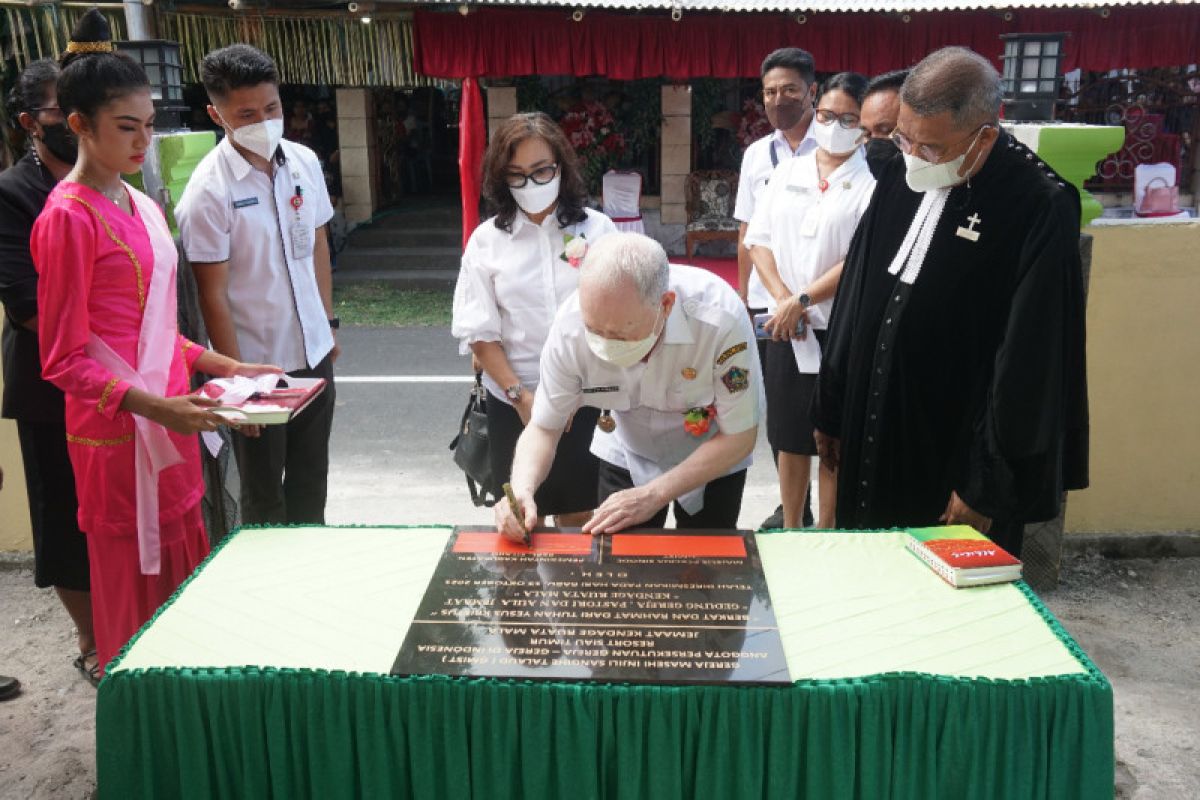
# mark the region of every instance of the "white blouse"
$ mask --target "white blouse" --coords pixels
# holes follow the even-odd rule
[[[764,246],[770,249],[775,259],[781,279],[793,293],[799,293],[845,258],[856,228],[871,199],[876,182],[869,169],[863,150],[859,147],[827,180],[827,190],[821,192],[815,151],[781,162],[772,175],[764,193],[759,199],[745,237],[746,246]],[[832,302],[832,298],[815,305],[809,311],[810,324],[817,329],[826,329]],[[773,312],[776,304],[773,298],[767,308]]]
[[[557,310],[578,287],[578,270],[562,257],[568,236],[582,236],[589,245],[616,229],[608,216],[588,208],[585,221],[562,228],[553,212],[538,226],[519,210],[509,233],[496,227],[491,217],[474,230],[466,246],[454,295],[451,334],[460,340],[460,353],[469,353],[472,342],[500,342],[509,362],[522,384],[532,389],[538,385],[540,357]],[[485,373],[483,381],[493,396],[508,403],[503,389]]]

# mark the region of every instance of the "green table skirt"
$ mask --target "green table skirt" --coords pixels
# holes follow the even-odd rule
[[[901,674],[846,681],[800,682],[786,688],[678,687],[522,682],[434,677],[400,678],[291,670],[150,670],[117,674],[104,682],[98,714],[99,783],[102,798],[345,798],[866,798],[1047,798],[1107,798],[1113,796],[1112,699],[1110,687],[1090,679],[995,683]]]
[[[133,666],[137,637],[127,649],[130,667],[117,665],[100,686],[97,713],[98,780],[101,798],[552,798],[648,798],[863,798],[867,800],[960,798],[1111,798],[1114,793],[1112,687],[1023,584],[1019,590],[1078,661],[1078,673],[1009,680],[902,672],[841,679],[802,679],[786,687],[673,686],[526,681],[430,676],[410,677],[304,668]]]

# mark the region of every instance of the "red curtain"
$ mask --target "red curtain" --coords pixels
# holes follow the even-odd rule
[[[463,80],[461,90],[459,141],[459,162],[463,226],[462,243],[464,249],[471,233],[479,223],[479,214],[478,210],[482,175],[481,171],[487,136],[486,124],[480,87],[476,78],[468,77]]]
[[[825,13],[808,15],[804,25],[783,14],[687,14],[677,23],[666,16],[590,12],[576,24],[565,11],[483,8],[466,15],[419,9],[415,12],[414,67],[424,75],[448,78],[533,75],[602,75],[621,80],[664,76],[672,79],[758,77],[762,57],[779,46],[800,46],[812,52],[819,71],[853,70],[869,75],[914,64],[935,48],[961,44],[1000,61],[1000,33],[1066,31],[1064,69],[1098,70],[1176,66],[1194,63],[1200,50],[1200,5],[1164,5],[1113,9],[1109,18],[1085,9],[1016,11],[1008,23],[997,13],[978,11],[913,13],[907,24],[899,15],[875,13]]]
[[[964,45],[999,62],[1003,32],[1067,32],[1063,71],[1180,66],[1195,62],[1200,52],[1200,5],[1115,8],[1107,19],[1094,10],[1018,10],[1007,23],[999,13],[980,11],[912,13],[907,23],[897,14],[867,13],[808,14],[804,25],[788,14],[687,14],[677,23],[667,16],[590,12],[577,24],[566,11],[483,8],[466,15],[419,9],[415,11],[414,65],[417,72],[434,77],[463,78],[459,158],[462,190],[464,246],[478,219],[481,162],[486,142],[486,126],[477,78],[530,75],[601,75],[622,80],[665,76],[672,79],[758,77],[763,56],[781,46],[800,46],[810,51],[820,72],[851,70],[870,75],[913,65],[932,50],[949,45]]]

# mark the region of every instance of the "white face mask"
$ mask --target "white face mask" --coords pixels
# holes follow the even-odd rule
[[[261,122],[254,123],[230,130],[230,135],[235,143],[255,154],[268,160],[273,157],[280,141],[283,137],[284,123],[282,119],[268,119]]]
[[[656,329],[663,310],[661,306],[650,335],[642,339],[633,341],[608,339],[585,329],[585,337],[588,345],[595,356],[620,368],[627,368],[635,364],[647,355],[653,347],[659,335]]]
[[[545,211],[558,200],[561,177],[559,173],[546,184],[539,185],[528,179],[522,188],[509,187],[511,193],[518,206],[527,214],[538,214]]]
[[[836,120],[828,124],[823,124],[818,120],[814,120],[813,127],[813,136],[820,148],[833,155],[843,155],[851,152],[857,148],[862,135],[862,129],[849,130],[841,126]]]
[[[934,164],[925,160],[914,154],[903,154],[906,165],[906,182],[912,191],[922,193],[954,186],[965,180],[959,173],[965,162],[966,154],[974,147],[978,137],[987,126],[979,130],[971,144],[964,153],[948,162]],[[978,161],[979,155],[972,165],[972,170]]]

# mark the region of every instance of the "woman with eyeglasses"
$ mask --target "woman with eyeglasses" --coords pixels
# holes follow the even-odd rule
[[[462,353],[472,352],[489,394],[487,405],[491,467],[497,481],[508,481],[517,439],[529,420],[538,383],[540,356],[557,309],[578,287],[578,267],[589,246],[616,228],[607,216],[586,207],[587,193],[574,150],[559,127],[547,115],[537,112],[516,114],[504,122],[492,137],[484,157],[483,194],[496,214],[476,227],[465,248],[453,303],[452,335],[460,340]],[[534,498],[540,512],[554,515],[558,526],[578,526],[586,522],[597,500],[598,460],[589,452],[599,410],[582,406],[561,439],[550,473]]]
[[[818,99],[812,133],[819,146],[811,153],[784,161],[776,168],[750,222],[745,238],[754,266],[772,298],[760,335],[769,338],[763,370],[767,399],[767,431],[770,444],[779,451],[778,466],[785,527],[798,527],[816,450],[810,409],[832,301],[854,231],[870,200],[875,184],[861,146],[866,137],[860,122],[861,105],[867,82],[863,76],[846,72],[830,78]],[[818,528],[833,528],[836,499],[836,475],[823,469],[819,473]]]

